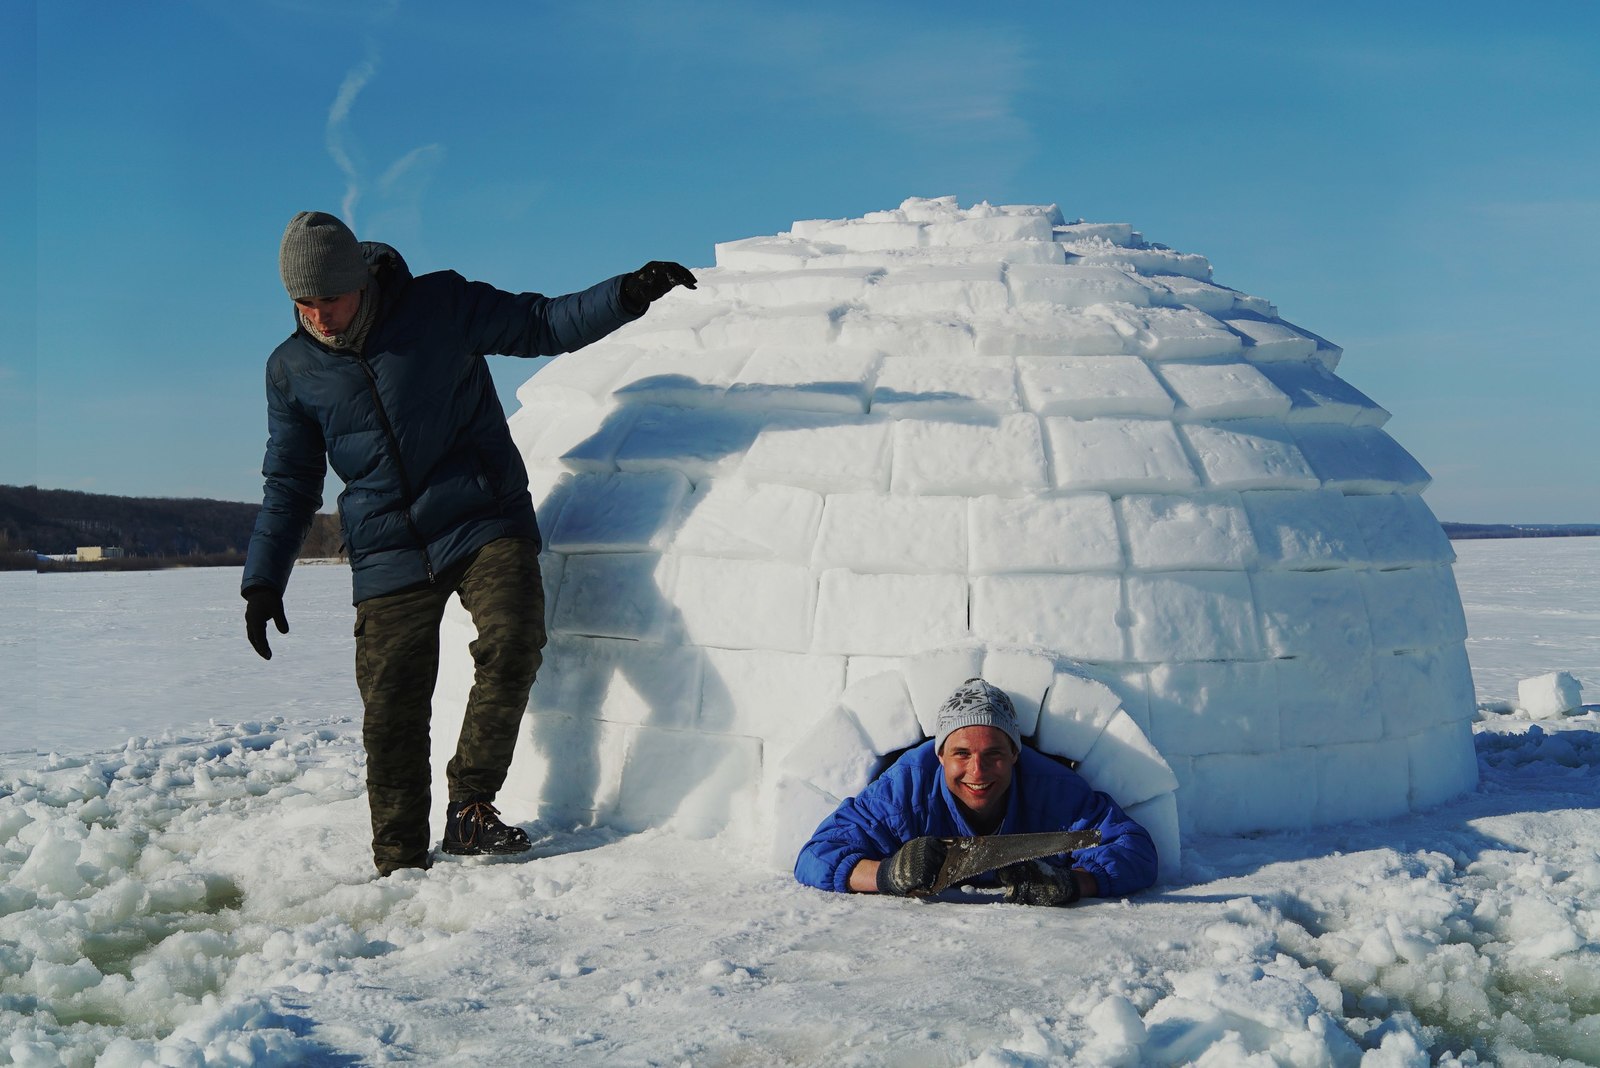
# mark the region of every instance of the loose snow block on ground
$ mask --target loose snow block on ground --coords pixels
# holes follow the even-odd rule
[[[761,763],[761,743],[757,740],[634,727],[628,729],[621,783],[613,822],[621,829],[632,830],[666,824],[691,837],[709,836],[724,827],[733,813],[747,810],[754,804]]]
[[[1127,576],[1130,651],[1132,660],[1151,663],[1209,660],[1260,660],[1263,655],[1249,579],[1245,573],[1193,571]]]
[[[1418,462],[1383,430],[1373,426],[1349,427],[1305,423],[1292,426],[1294,439],[1323,486],[1351,494],[1421,493],[1432,479]]]
[[[1373,702],[1382,710],[1385,735],[1391,738],[1405,738],[1447,723],[1468,722],[1477,703],[1465,645],[1455,643],[1438,648],[1377,655],[1373,661]]]
[[[1243,570],[1256,562],[1256,546],[1241,498],[1237,493],[1184,495],[1154,495],[1130,494],[1116,502],[1122,529],[1127,532],[1130,566],[1140,570]]]
[[[1272,663],[1235,661],[1156,665],[1148,672],[1149,738],[1165,756],[1197,756],[1215,753],[1271,753],[1280,748],[1277,682]]]
[[[898,418],[996,419],[1021,407],[1017,391],[1015,361],[1007,357],[971,358],[959,361],[917,356],[893,356],[882,359],[871,398],[871,410]]]
[[[1170,418],[1176,403],[1145,361],[1133,356],[1113,355],[1105,356],[1020,356],[1016,362],[1021,388],[1029,408],[1040,415],[1091,418],[1107,416]]]
[[[1177,429],[1195,456],[1208,486],[1213,488],[1243,490],[1276,489],[1315,489],[1319,484],[1318,476],[1285,425],[1275,420],[1233,420],[1215,424],[1183,424]]]
[[[1052,417],[1044,419],[1055,483],[1059,489],[1102,490],[1116,495],[1146,491],[1182,491],[1197,488],[1201,484],[1172,423],[1165,420],[1105,418],[1087,420]]]
[[[1306,492],[1263,490],[1242,493],[1242,500],[1256,538],[1260,568],[1310,571],[1364,566],[1367,558],[1366,545],[1344,495],[1334,490]]]
[[[1289,398],[1291,406],[1285,420],[1291,423],[1308,422],[1368,426],[1382,426],[1388,419],[1390,414],[1359,390],[1340,379],[1318,362],[1297,362],[1267,363],[1259,365],[1259,372]]]
[[[1006,281],[1014,304],[1038,303],[1066,307],[1084,307],[1111,302],[1122,302],[1139,307],[1151,305],[1152,284],[1121,269],[1109,267],[1089,267],[1048,264],[1013,264],[1006,268]]]
[[[1571,673],[1562,671],[1520,680],[1518,684],[1518,707],[1532,718],[1551,718],[1578,710],[1582,704],[1582,685]]]
[[[768,649],[803,652],[811,646],[815,584],[812,573],[804,566],[776,561],[741,560],[685,556],[676,558],[676,579],[669,602],[681,618],[681,630],[687,641],[700,646],[742,649]]]
[[[1409,801],[1412,808],[1422,808],[1448,800],[1476,787],[1478,780],[1478,767],[1470,721],[1463,719],[1452,723],[1447,723],[1410,737],[1407,744],[1411,788]]]
[[[1202,833],[1235,834],[1256,830],[1298,829],[1310,826],[1315,809],[1318,756],[1316,749],[1285,749],[1269,755],[1245,754],[1216,754],[1192,758],[1190,769],[1191,780],[1182,784],[1183,813],[1191,830]]]
[[[1061,667],[1055,673],[1041,710],[1035,741],[1040,750],[1081,762],[1089,753],[1109,723],[1123,708],[1121,698],[1107,686],[1079,670]]]
[[[1047,498],[1037,497],[1009,498],[989,495],[973,498],[967,506],[968,573],[978,575],[1005,572],[1047,572],[1120,571],[1124,565],[1111,498],[1103,493],[1089,492]]]
[[[995,313],[1009,306],[1010,298],[999,264],[957,266],[951,265],[900,267],[889,270],[864,295],[863,304],[873,312],[890,315],[917,314],[936,308],[948,313],[966,315]]]
[[[782,483],[825,492],[866,491],[887,491],[890,485],[893,421],[871,416],[827,416],[796,413],[792,418],[771,421],[761,428],[738,469],[739,477],[751,483]]]
[[[890,753],[918,743],[925,736],[907,689],[904,675],[898,670],[889,670],[866,677],[848,686],[840,699],[842,706],[854,714],[873,752],[880,754]],[[815,714],[814,709],[804,722],[809,723]]]
[[[1419,495],[1389,493],[1383,494],[1350,496],[1346,502],[1367,547],[1370,565],[1380,569],[1415,567],[1454,563],[1456,555],[1441,525]]]
[[[937,712],[960,684],[980,675],[984,651],[976,645],[962,645],[947,648],[933,648],[905,660],[900,667],[915,714],[924,734],[930,737],[937,737]]]
[[[845,658],[792,653],[761,649],[741,650],[704,648],[704,671],[697,728],[713,732],[745,735],[766,740],[779,753],[808,729],[818,712],[837,703],[845,682]]]
[[[1358,577],[1367,603],[1374,647],[1384,652],[1428,648],[1464,641],[1467,636],[1466,622],[1452,572],[1448,566],[1359,573]]]
[[[1254,417],[1283,418],[1290,410],[1290,399],[1252,364],[1241,361],[1223,363],[1169,363],[1158,365],[1157,371],[1178,402],[1175,418],[1181,421],[1215,420]]]
[[[963,575],[858,574],[841,568],[822,572],[816,610],[814,650],[823,653],[905,656],[953,642],[967,635],[967,583]]]
[[[663,641],[675,614],[663,591],[671,588],[672,561],[653,553],[611,553],[568,556],[564,566],[561,587],[550,623],[552,632],[648,641]]]
[[[813,491],[779,484],[754,484],[738,479],[705,480],[680,503],[680,515],[672,521],[669,543],[674,551],[688,555],[806,562],[811,556],[823,507],[823,497]]]
[[[1119,579],[1113,575],[1006,574],[975,578],[972,583],[972,624],[974,632],[999,643],[1047,648],[1076,659],[1114,661],[1124,657],[1123,635],[1119,622],[1121,591]]]
[[[563,553],[586,553],[640,551],[658,547],[665,539],[690,488],[689,480],[676,470],[581,475],[574,479],[558,518],[549,528],[546,545],[553,551]]]
[[[1049,486],[1038,419],[1030,413],[1017,413],[1002,418],[996,423],[973,423],[904,419],[893,424],[893,492],[900,494],[956,494],[970,497],[989,492],[1011,497],[1039,493]]]
[[[822,348],[795,347],[787,345],[758,347],[748,361],[729,382],[724,397],[725,404],[736,407],[788,409],[851,413],[866,412],[881,356],[874,351],[845,349],[835,345]]]
[[[967,503],[966,498],[897,496],[878,494],[833,494],[827,498],[814,551],[813,566],[822,569],[840,567],[859,572],[892,572],[923,573],[964,571],[967,558]]]

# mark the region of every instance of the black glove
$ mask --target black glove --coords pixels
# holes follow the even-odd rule
[[[880,893],[900,896],[928,891],[936,880],[946,857],[948,846],[941,838],[924,836],[909,841],[880,863],[876,876],[877,888]]]
[[[621,286],[622,298],[625,309],[633,313],[641,313],[654,301],[659,299],[676,286],[681,285],[689,289],[697,288],[696,279],[688,269],[677,263],[666,261],[651,261],[637,271],[624,275]]]
[[[1005,901],[1013,903],[1052,907],[1066,907],[1078,901],[1082,893],[1074,871],[1042,860],[1033,860],[1010,865],[997,870],[996,876],[1006,888]]]
[[[247,637],[251,645],[262,658],[270,660],[273,655],[266,638],[266,624],[269,619],[273,620],[280,634],[286,634],[289,630],[281,594],[266,586],[257,586],[244,591],[247,607],[245,614]]]

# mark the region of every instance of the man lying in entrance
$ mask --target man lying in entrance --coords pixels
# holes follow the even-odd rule
[[[1022,743],[1012,702],[1004,692],[978,677],[960,685],[939,710],[936,736],[911,749],[856,796],[846,800],[820,824],[797,858],[794,873],[800,882],[823,890],[922,896],[934,891],[951,849],[948,839],[1063,831],[1090,832],[1082,837],[1098,844],[1044,858],[1011,863],[967,881],[975,885],[1004,886],[1007,902],[1064,907],[1087,897],[1129,895],[1153,884],[1157,871],[1157,854],[1150,835],[1107,795],[1093,790],[1074,769]]]

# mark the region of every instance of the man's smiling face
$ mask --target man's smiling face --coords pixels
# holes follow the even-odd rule
[[[997,822],[1002,815],[1018,754],[1007,734],[993,726],[969,726],[954,731],[945,740],[939,758],[948,790],[963,807],[983,822]]]

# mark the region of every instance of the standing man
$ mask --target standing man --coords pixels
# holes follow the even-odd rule
[[[375,864],[381,876],[402,868],[429,868],[429,721],[438,663],[439,627],[448,598],[458,593],[479,634],[470,646],[476,671],[455,756],[447,764],[448,802],[443,851],[460,855],[518,853],[531,847],[525,831],[502,823],[492,802],[506,776],[525,705],[546,641],[538,554],[541,543],[523,464],[510,436],[484,356],[490,353],[531,357],[577,350],[630,322],[676,285],[695,288],[695,277],[679,264],[656,261],[572,295],[511,294],[447,271],[413,277],[398,252],[385,244],[359,241],[343,222],[325,212],[301,212],[288,223],[280,248],[280,274],[296,310],[296,330],[270,355],[266,370],[268,421],[264,497],[248,550],[242,582],[248,640],[268,660],[267,621],[288,633],[283,597],[290,569],[319,506],[328,463],[346,484],[338,505],[353,574],[357,679],[365,707],[363,726]]]

